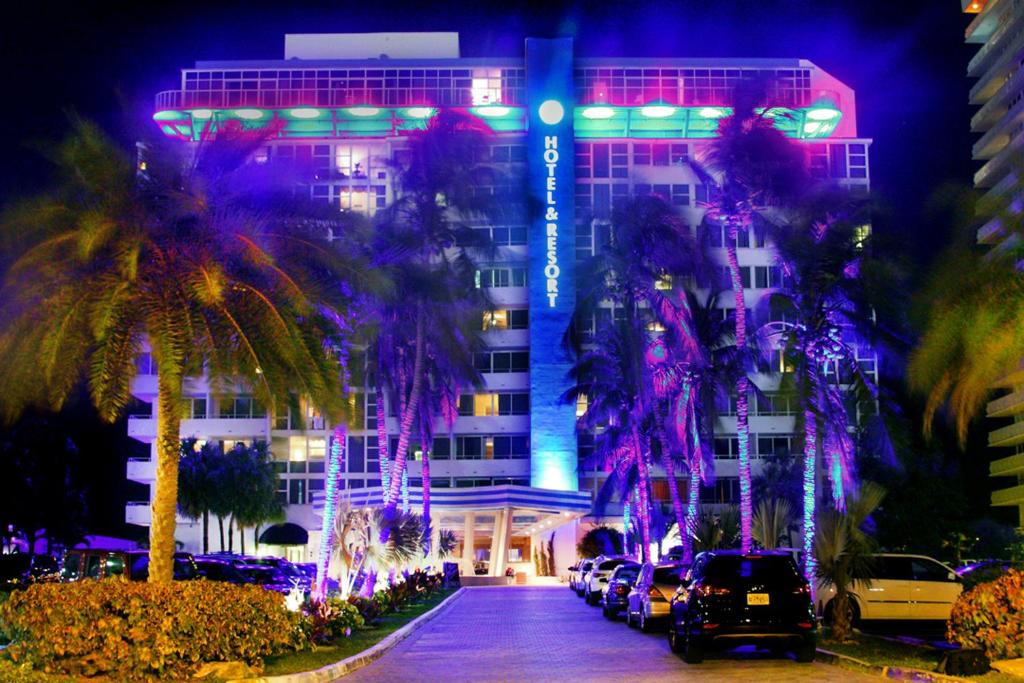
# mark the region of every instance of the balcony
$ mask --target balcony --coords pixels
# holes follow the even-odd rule
[[[1017,506],[1024,505],[1024,485],[1017,486],[992,492],[991,501],[991,506]]]
[[[1007,447],[1019,444],[1024,443],[1024,420],[993,431],[989,433],[988,445],[991,447]]]
[[[1014,52],[1019,45],[1022,34],[1020,30],[1020,16],[1013,12],[1010,18],[1001,26],[997,28],[969,62],[968,67],[968,76],[975,77],[982,75],[994,66],[1003,62],[1008,53]]]
[[[260,439],[267,440],[269,433],[269,426],[267,417],[251,418],[228,418],[210,417],[212,418],[186,419],[181,421],[179,432],[182,437],[193,436],[206,439],[236,439],[243,440]],[[156,438],[156,421],[153,416],[143,415],[131,415],[128,419],[128,436],[146,443],[152,443]]]
[[[979,188],[988,188],[1000,181],[1011,169],[1010,161],[1016,159],[1020,152],[1024,135],[1018,135],[1004,147],[990,160],[977,171],[974,177],[974,185]]]
[[[1024,475],[1024,454],[1019,454],[995,460],[990,463],[990,476],[996,477],[1009,476],[1019,476]]]
[[[125,523],[134,524],[144,526],[149,526],[151,522],[152,514],[150,503],[146,502],[128,502],[125,507]],[[180,525],[183,524],[188,524],[192,521],[184,517],[180,513],[176,515],[176,523]]]
[[[1001,397],[992,401],[987,404],[987,416],[992,418],[1005,417],[1018,413],[1024,412],[1024,389],[1022,389]]]
[[[972,146],[972,158],[976,160],[989,159],[994,156],[1009,143],[1013,130],[1019,122],[1020,115],[1024,108],[1024,98],[1014,104],[994,126],[989,130]]]
[[[158,393],[157,378],[155,374],[141,374],[135,376],[132,380],[130,390],[132,395],[139,399],[150,403],[154,400]]]
[[[147,482],[155,480],[155,462],[149,458],[129,458],[127,462],[126,472],[126,476],[129,480],[139,482]]]
[[[1000,87],[997,91],[973,116],[971,120],[971,131],[976,132],[981,132],[996,124],[1007,110],[1006,101],[1014,93],[1019,92],[1024,84],[1024,69],[1019,69],[1012,78]]]

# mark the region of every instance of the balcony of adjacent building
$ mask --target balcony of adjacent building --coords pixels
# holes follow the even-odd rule
[[[988,441],[989,447],[1009,447],[1024,444],[1024,421],[1018,421],[1006,426],[990,431]]]
[[[980,133],[986,131],[999,122],[1011,106],[1013,98],[1024,89],[1024,69],[1017,69],[1009,79],[1005,81],[972,117],[971,122],[971,131]]]
[[[1011,11],[1005,13],[1005,20],[991,35],[969,62],[967,72],[969,77],[982,77],[984,81],[993,72],[1007,65],[1019,51],[1024,43],[1024,13]],[[976,96],[972,90],[972,102]]]
[[[988,403],[986,413],[988,418],[998,418],[1007,417],[1024,412],[1024,388],[1019,388],[1006,395],[993,400]]]
[[[270,425],[267,417],[227,417],[194,418],[184,419],[180,422],[179,434],[183,437],[193,436],[208,440],[242,440],[249,441],[254,439],[267,440],[270,432]],[[128,415],[128,436],[145,443],[152,443],[157,437],[157,421],[153,415]]]
[[[128,502],[125,507],[125,523],[143,526],[149,526],[151,523],[152,515],[151,504],[148,502]],[[180,525],[191,524],[193,521],[183,517],[180,513],[176,515],[176,523]]]
[[[991,188],[1004,179],[1013,169],[1013,163],[1019,161],[1024,145],[1024,135],[1019,132],[1007,144],[978,170],[974,177],[974,184],[976,188]]]
[[[1024,119],[1024,93],[1019,93],[1006,110],[1003,115],[972,147],[972,158],[976,160],[986,160],[992,158],[1008,145],[1015,135],[1019,133]]]

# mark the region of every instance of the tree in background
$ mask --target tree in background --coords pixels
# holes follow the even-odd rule
[[[48,552],[52,552],[54,543],[73,545],[84,537],[87,509],[84,492],[80,482],[82,463],[76,446],[56,417],[37,411],[28,411],[15,423],[0,431],[0,478],[5,484],[4,494],[0,499],[0,525],[6,536],[24,537],[30,557],[35,551],[35,544],[42,539],[46,539]]]
[[[622,533],[612,527],[602,525],[591,528],[584,535],[577,544],[577,555],[582,558],[594,558],[600,555],[617,555],[622,554],[624,550]]]
[[[194,152],[156,138],[147,149],[144,172],[132,157],[92,125],[76,121],[72,136],[58,149],[57,162],[63,183],[52,193],[19,206],[4,217],[3,230],[16,235],[24,246],[4,275],[0,315],[8,323],[0,336],[0,411],[10,421],[30,405],[58,410],[84,374],[93,400],[104,420],[115,420],[129,402],[136,356],[148,348],[158,367],[156,478],[152,501],[150,582],[171,582],[178,488],[183,379],[206,372],[215,386],[240,379],[248,384],[256,398],[271,409],[298,405],[298,395],[308,397],[330,416],[343,410],[341,379],[347,333],[348,308],[353,289],[367,273],[339,251],[328,247],[312,209],[298,211],[291,193],[273,193],[244,179],[249,156],[265,143],[268,132],[224,127]],[[337,222],[334,209],[324,221]]]
[[[217,508],[220,496],[218,478],[222,463],[223,455],[217,442],[205,442],[200,447],[195,437],[181,440],[178,493],[178,509],[185,518],[202,521],[202,553],[209,553],[209,514]],[[220,547],[223,551],[223,534]]]
[[[232,517],[239,530],[241,554],[245,554],[244,529],[253,527],[253,549],[258,543],[258,532],[261,525],[283,521],[285,517],[285,506],[278,497],[279,475],[273,464],[266,442],[255,442],[250,446],[238,443],[226,455],[228,467],[238,472],[233,478],[235,490],[232,496],[234,503]]]

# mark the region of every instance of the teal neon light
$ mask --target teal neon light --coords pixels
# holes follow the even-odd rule
[[[428,105],[392,108],[361,105],[336,109],[309,107],[274,109],[167,109],[156,112],[152,117],[166,135],[187,140],[198,140],[205,130],[216,131],[220,123],[231,120],[242,120],[248,125],[259,125],[275,119],[283,123],[278,136],[289,138],[335,138],[386,137],[424,128],[437,109]],[[721,118],[731,115],[731,108],[715,106],[683,107],[657,102],[642,106],[629,107],[600,104],[575,107],[572,112],[576,137],[582,139],[648,138],[653,139],[699,139],[716,137]],[[798,139],[821,139],[830,137],[842,120],[843,112],[829,102],[822,100],[803,108],[772,108],[762,112],[785,135]],[[491,104],[462,109],[480,118],[495,132],[524,133],[527,128],[525,107]],[[543,101],[537,115],[553,117],[560,106],[563,116],[568,113],[560,101]]]

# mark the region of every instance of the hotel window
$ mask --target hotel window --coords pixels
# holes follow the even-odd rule
[[[828,153],[827,146],[823,144],[808,144],[810,157],[809,160],[809,167],[810,175],[815,178],[828,178]]]
[[[782,287],[782,271],[781,267],[775,266],[754,266],[754,287],[759,289],[774,288]]]
[[[338,144],[336,148],[335,157],[337,172],[344,178],[364,179],[369,177],[370,169],[370,147],[363,145]]]
[[[465,416],[525,415],[529,413],[529,393],[478,393],[460,396],[459,403],[459,414]]]
[[[611,146],[611,177],[625,179],[629,177],[629,164],[628,145],[624,143],[613,143]]]
[[[138,374],[143,375],[157,375],[157,364],[151,353],[147,352],[142,352],[137,355],[136,360],[136,366]]]
[[[755,414],[761,416],[791,416],[796,414],[795,409],[795,398],[787,394],[773,393],[758,393],[754,404]]]
[[[713,440],[714,459],[733,459],[738,457],[739,451],[739,441],[737,437],[718,437]]]
[[[218,417],[222,418],[233,419],[262,418],[266,416],[265,408],[251,396],[237,396],[226,398],[220,401]]]
[[[862,179],[867,177],[867,152],[865,144],[857,143],[859,144],[851,144],[847,147],[849,155],[848,159],[849,173],[849,177]]]
[[[497,310],[484,312],[483,317],[483,330],[520,329],[526,329],[528,326],[528,309],[501,309]]]
[[[493,459],[522,459],[529,458],[530,454],[530,440],[528,436],[524,435],[496,435],[489,438],[492,444]]]
[[[829,154],[830,164],[829,175],[833,178],[847,178],[846,144],[831,144],[829,147]]]
[[[471,91],[472,102],[473,106],[498,103],[502,101],[502,69],[477,68],[472,70]]]
[[[494,352],[479,352],[474,355],[475,367],[479,372],[488,373],[508,373],[527,372],[529,368],[529,351],[496,351]]]
[[[456,436],[456,459],[482,459],[484,451],[482,446],[484,446],[482,437],[478,436]]]
[[[365,186],[356,186],[352,187],[344,186],[335,186],[335,198],[341,211],[348,210],[360,213],[367,213],[369,206],[369,188]],[[376,191],[374,191],[374,198],[376,201]]]
[[[186,407],[185,415],[189,418],[194,419],[207,418],[207,406],[208,402],[205,396],[185,397]]]
[[[700,490],[700,502],[707,504],[730,504],[738,502],[739,498],[739,482],[738,477],[718,477],[713,486],[709,487],[702,486]]]
[[[516,287],[526,287],[527,273],[526,267],[515,267],[513,268],[494,268],[477,271],[477,280],[476,284],[477,288]]]
[[[762,458],[767,457],[785,457],[791,455],[792,441],[792,436],[787,435],[785,436],[758,436],[755,441],[757,448],[757,455]]]
[[[575,173],[576,177],[590,178],[591,174],[591,145],[586,143],[577,143],[575,146]]]

